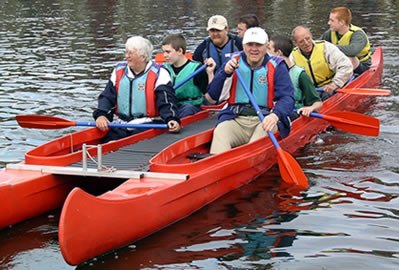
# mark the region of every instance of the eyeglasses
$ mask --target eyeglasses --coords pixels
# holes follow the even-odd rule
[[[301,40],[296,42],[299,46],[300,44],[300,46],[305,44],[305,42],[308,42],[312,40],[312,37],[310,36],[309,36],[305,37],[305,38]]]
[[[127,55],[132,56],[134,52],[130,50],[125,50],[125,55]]]

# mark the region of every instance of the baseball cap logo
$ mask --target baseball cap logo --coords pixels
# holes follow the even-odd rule
[[[222,30],[226,28],[228,26],[226,18],[220,15],[214,15],[208,20],[208,24],[207,31],[211,30],[212,29]]]
[[[257,27],[254,27],[249,29],[245,32],[243,40],[243,44],[246,44],[252,42],[261,44],[265,44],[268,43],[268,36],[266,32],[261,28]]]

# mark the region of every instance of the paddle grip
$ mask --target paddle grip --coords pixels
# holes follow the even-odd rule
[[[324,92],[324,89],[322,88],[316,88],[316,91],[319,92]],[[336,89],[332,92],[337,93],[337,89]]]

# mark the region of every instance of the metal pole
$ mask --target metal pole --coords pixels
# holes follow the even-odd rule
[[[87,157],[86,153],[87,149],[87,145],[84,143],[82,146],[82,155],[83,171],[87,171]]]
[[[98,158],[97,166],[97,170],[100,171],[101,171],[102,167],[102,146],[103,145],[99,144],[97,146],[97,160]]]

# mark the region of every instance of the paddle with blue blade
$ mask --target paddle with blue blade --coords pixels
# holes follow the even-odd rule
[[[363,95],[382,96],[387,96],[391,94],[391,91],[389,90],[380,89],[368,88],[338,88],[334,90],[334,93],[345,93],[359,95]],[[315,89],[319,92],[324,92],[323,88],[317,88]]]
[[[311,112],[309,116],[327,120],[333,126],[347,132],[360,135],[373,136],[379,136],[380,123],[379,119],[369,116],[358,113],[352,112],[335,112],[327,114],[322,114]]]
[[[71,121],[61,118],[52,116],[32,115],[19,115],[15,117],[17,121],[20,126],[26,128],[49,129],[62,129],[67,127],[76,126],[96,126],[96,122],[85,122]],[[167,124],[154,124],[150,123],[146,124],[131,124],[125,123],[127,124],[117,123],[108,123],[108,127],[129,128],[145,129],[158,128],[164,129],[168,128]]]
[[[305,187],[305,188],[309,186],[308,181],[306,177],[301,168],[295,159],[288,153],[281,148],[277,140],[272,132],[268,131],[267,133],[273,144],[277,152],[278,158],[278,162],[281,175],[283,180],[288,183],[293,184],[299,185]],[[248,88],[241,74],[237,68],[235,71],[239,80],[245,91],[252,105],[255,109],[260,120],[263,121],[264,117],[252,94]]]

